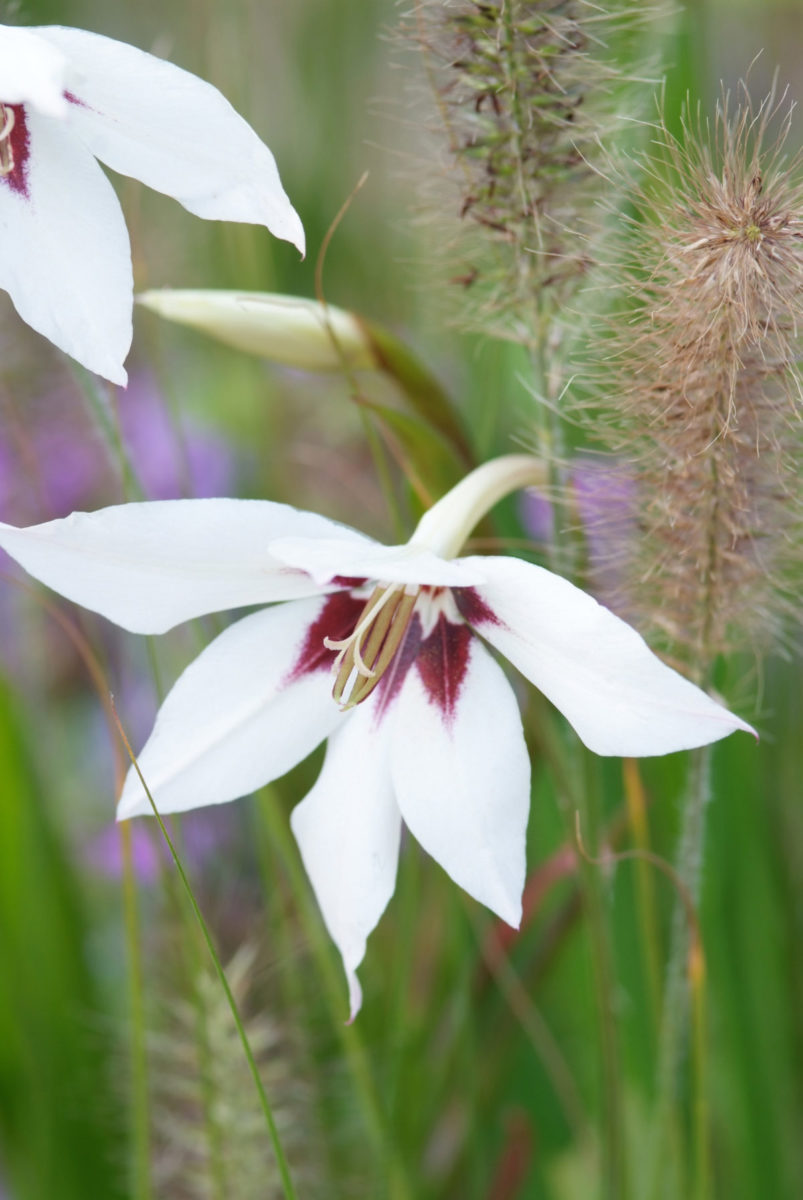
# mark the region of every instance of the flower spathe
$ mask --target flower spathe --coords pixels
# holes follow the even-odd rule
[[[86,31],[55,26],[26,29],[0,25],[0,286],[8,291],[22,319],[84,365],[120,385],[127,381],[123,365],[132,337],[133,279],[127,230],[115,192],[96,160],[177,199],[187,210],[205,218],[264,224],[276,235],[304,249],[303,228],[283,189],[272,153],[215,88],[190,73],[124,43]]]
[[[29,572],[67,597],[138,633],[158,633],[202,613],[283,600],[240,619],[218,636],[183,673],[164,702],[138,764],[161,812],[177,812],[237,798],[282,775],[328,737],[327,755],[317,783],[292,814],[292,826],[330,934],[342,953],[354,1016],[362,1000],[356,973],[369,935],[393,893],[402,823],[464,889],[514,926],[520,919],[531,770],[514,693],[489,648],[500,652],[557,706],[592,750],[607,755],[657,755],[714,741],[748,725],[660,661],[634,630],[579,589],[549,571],[513,557],[452,557],[477,519],[502,495],[534,479],[534,459],[513,455],[479,467],[425,514],[409,544],[387,547],[321,516],[267,501],[193,500],[128,504],[24,529],[0,525],[0,544]],[[131,771],[122,793],[117,816],[126,818],[152,811],[137,775]]]

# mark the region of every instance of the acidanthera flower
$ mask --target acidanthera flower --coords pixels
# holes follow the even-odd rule
[[[246,616],[218,636],[184,672],[166,699],[138,762],[159,810],[173,813],[237,798],[285,773],[328,737],[327,757],[315,787],[293,812],[292,826],[328,928],[344,959],[353,1016],[362,1001],[356,974],[367,940],[394,890],[402,819],[423,846],[464,889],[514,926],[520,919],[530,785],[529,761],[514,693],[488,646],[502,654],[560,709],[589,748],[603,755],[655,755],[709,743],[747,725],[660,661],[632,628],[562,577],[513,557],[455,557],[476,522],[502,495],[543,478],[542,466],[529,456],[508,456],[476,469],[425,514],[407,545],[387,547],[326,518],[272,502],[223,499],[132,503],[22,529],[0,524],[0,544],[33,575],[66,596],[135,632],[156,634],[193,617],[242,605],[284,601]],[[129,773],[117,814],[126,818],[152,811],[137,775]]]
[[[197,216],[266,225],[276,235],[304,249],[303,228],[283,189],[272,153],[215,88],[186,71],[135,48],[97,34],[64,27],[18,28],[0,25],[0,286],[8,291],[22,319],[90,369],[121,385],[127,381],[123,363],[131,342],[133,293],[131,256],[126,228],[115,192],[95,159],[172,197]]]

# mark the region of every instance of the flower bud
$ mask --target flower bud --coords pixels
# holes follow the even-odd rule
[[[235,348],[285,366],[308,371],[340,371],[344,369],[377,369],[380,365],[371,343],[358,318],[350,312],[306,298],[279,294],[217,290],[149,290],[137,297],[140,304],[167,319],[193,327]]]

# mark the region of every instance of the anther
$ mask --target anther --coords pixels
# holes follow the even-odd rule
[[[0,131],[0,176],[6,176],[12,173],[15,165],[11,137],[16,121],[14,109],[0,103],[0,114],[3,120],[3,125]]]
[[[410,593],[400,584],[378,585],[369,598],[350,637],[339,641],[325,637],[324,645],[339,652],[333,666],[336,676],[333,688],[333,698],[345,708],[352,707],[366,698],[376,687],[400,646],[414,611],[418,589]],[[344,692],[356,671],[356,676],[348,696],[344,700]]]

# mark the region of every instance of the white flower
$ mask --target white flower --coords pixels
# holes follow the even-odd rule
[[[131,343],[133,294],[131,256],[124,220],[115,192],[95,159],[172,197],[198,216],[266,225],[277,236],[304,248],[303,228],[282,187],[273,156],[250,127],[215,88],[182,69],[128,45],[90,32],[62,27],[18,28],[0,25],[0,286],[8,291],[22,319],[84,365],[120,385],[127,381],[123,363]]]
[[[326,518],[269,502],[216,499],[128,504],[20,530],[0,524],[0,544],[32,574],[67,597],[138,633],[159,633],[195,616],[239,606],[284,601],[241,618],[215,639],[183,673],[164,702],[138,763],[161,812],[176,812],[237,798],[282,775],[328,738],[327,756],[318,782],[293,812],[292,825],[329,931],[344,958],[353,1016],[362,1000],[356,973],[367,939],[393,893],[402,820],[422,845],[464,889],[514,926],[520,921],[530,783],[529,762],[514,693],[488,646],[502,654],[558,707],[590,749],[605,755],[655,755],[709,743],[747,725],[660,661],[632,628],[564,579],[515,557],[451,557],[480,515],[506,492],[533,480],[533,459],[513,455],[480,467],[428,511],[408,545],[386,547]],[[152,811],[137,776],[130,772],[117,813],[123,819]]]

